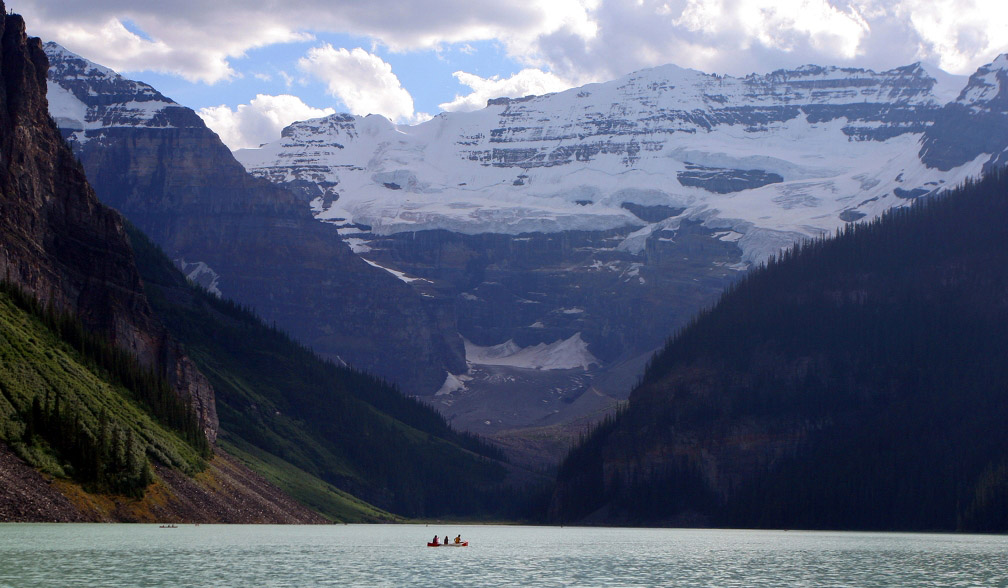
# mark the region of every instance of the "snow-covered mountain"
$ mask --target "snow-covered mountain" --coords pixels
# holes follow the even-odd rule
[[[442,114],[419,126],[396,126],[379,116],[338,115],[292,124],[276,142],[235,154],[253,174],[302,189],[314,202],[317,218],[346,226],[366,225],[374,235],[439,228],[467,234],[639,228],[618,246],[640,252],[646,235],[676,226],[683,219],[700,220],[707,228],[736,231],[745,262],[759,261],[798,238],[817,235],[847,222],[906,202],[905,194],[927,192],[977,173],[992,154],[983,152],[946,170],[930,166],[919,157],[920,140],[954,96],[975,106],[996,93],[990,83],[967,91],[953,77],[940,84],[920,63],[877,73],[868,70],[811,66],[736,79],[668,66],[638,72],[612,82],[590,85],[547,96],[493,100],[479,112]],[[682,210],[671,219],[653,220],[633,213],[631,205]],[[1003,72],[995,61],[985,79]]]
[[[991,63],[981,67],[970,78],[955,100],[946,105],[933,125],[926,130],[922,140],[921,159],[927,166],[949,171],[970,161],[991,154],[986,165],[993,167],[1008,164],[1008,90],[1008,54],[1000,56]]]
[[[495,422],[491,415],[466,404],[466,391],[477,405],[493,382],[512,377],[527,387],[538,380],[528,374],[505,373],[502,362],[488,363],[488,350],[513,352],[543,374],[543,409],[536,422],[554,423],[569,409],[563,402],[590,390],[615,395],[626,390],[650,351],[745,269],[800,239],[818,236],[957,183],[1003,161],[1008,144],[1007,57],[1003,55],[967,80],[918,63],[881,72],[860,69],[811,66],[737,78],[666,66],[636,72],[617,80],[543,96],[490,100],[483,111],[444,114],[416,126],[395,125],[380,116],[337,115],[291,124],[277,141],[235,154],[250,173],[301,192],[319,220],[332,224],[363,258],[410,278],[429,295],[453,300],[466,347],[469,374],[448,374],[439,399],[456,423],[478,430]],[[592,377],[572,376],[569,385],[559,384],[547,358],[527,359],[536,350],[553,349],[576,336],[596,363],[582,362]]]
[[[114,128],[149,128],[158,129],[204,127],[204,123],[192,110],[179,105],[148,85],[124,78],[112,70],[84,59],[55,43],[45,43],[44,49],[50,61],[50,68],[47,83],[47,95],[50,113],[71,144],[83,144],[104,130]]]

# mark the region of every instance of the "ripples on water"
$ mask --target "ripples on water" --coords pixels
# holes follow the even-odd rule
[[[451,525],[224,526],[208,525],[161,529],[157,525],[5,524],[0,525],[0,587],[47,586],[240,586],[244,587],[371,586],[891,586],[1008,586],[1008,538],[999,536],[660,529],[619,529]],[[440,536],[460,534],[471,542],[468,548],[426,548],[426,543],[436,531]]]

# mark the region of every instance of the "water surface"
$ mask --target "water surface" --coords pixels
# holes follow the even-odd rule
[[[631,586],[1008,586],[1008,536],[709,530],[454,525],[334,525],[330,526],[186,525],[164,530],[155,525],[95,524],[1,524],[0,529],[0,586],[245,586]],[[471,543],[469,548],[428,548],[425,543],[437,532],[440,536],[460,534]]]

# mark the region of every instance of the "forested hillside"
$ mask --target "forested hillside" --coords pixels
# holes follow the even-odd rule
[[[676,334],[653,359],[622,413],[591,434],[562,464],[551,513],[555,520],[798,528],[1008,530],[1008,360],[1008,175],[1002,171],[866,224],[852,224],[834,238],[803,243],[731,286],[718,303]]]

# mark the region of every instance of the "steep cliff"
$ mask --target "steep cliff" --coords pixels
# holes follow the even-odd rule
[[[19,15],[7,15],[3,21],[2,40],[3,87],[0,96],[0,273],[1,277],[33,293],[39,300],[79,316],[86,327],[105,336],[168,379],[179,396],[192,403],[208,441],[214,442],[218,425],[212,387],[155,318],[145,298],[120,215],[99,203],[81,168],[50,117],[46,97],[47,58],[38,39],[26,37],[24,21]]]
[[[373,372],[400,385],[406,392],[434,391],[443,383],[446,372],[464,370],[462,342],[455,331],[453,314],[442,304],[432,302],[389,273],[369,265],[353,254],[336,232],[315,221],[305,202],[288,190],[250,176],[192,110],[179,106],[147,85],[126,79],[50,42],[44,46],[52,63],[49,79],[53,115],[85,168],[88,178],[103,202],[119,210],[183,267],[197,268],[211,278],[205,284],[251,308],[327,357]]]

